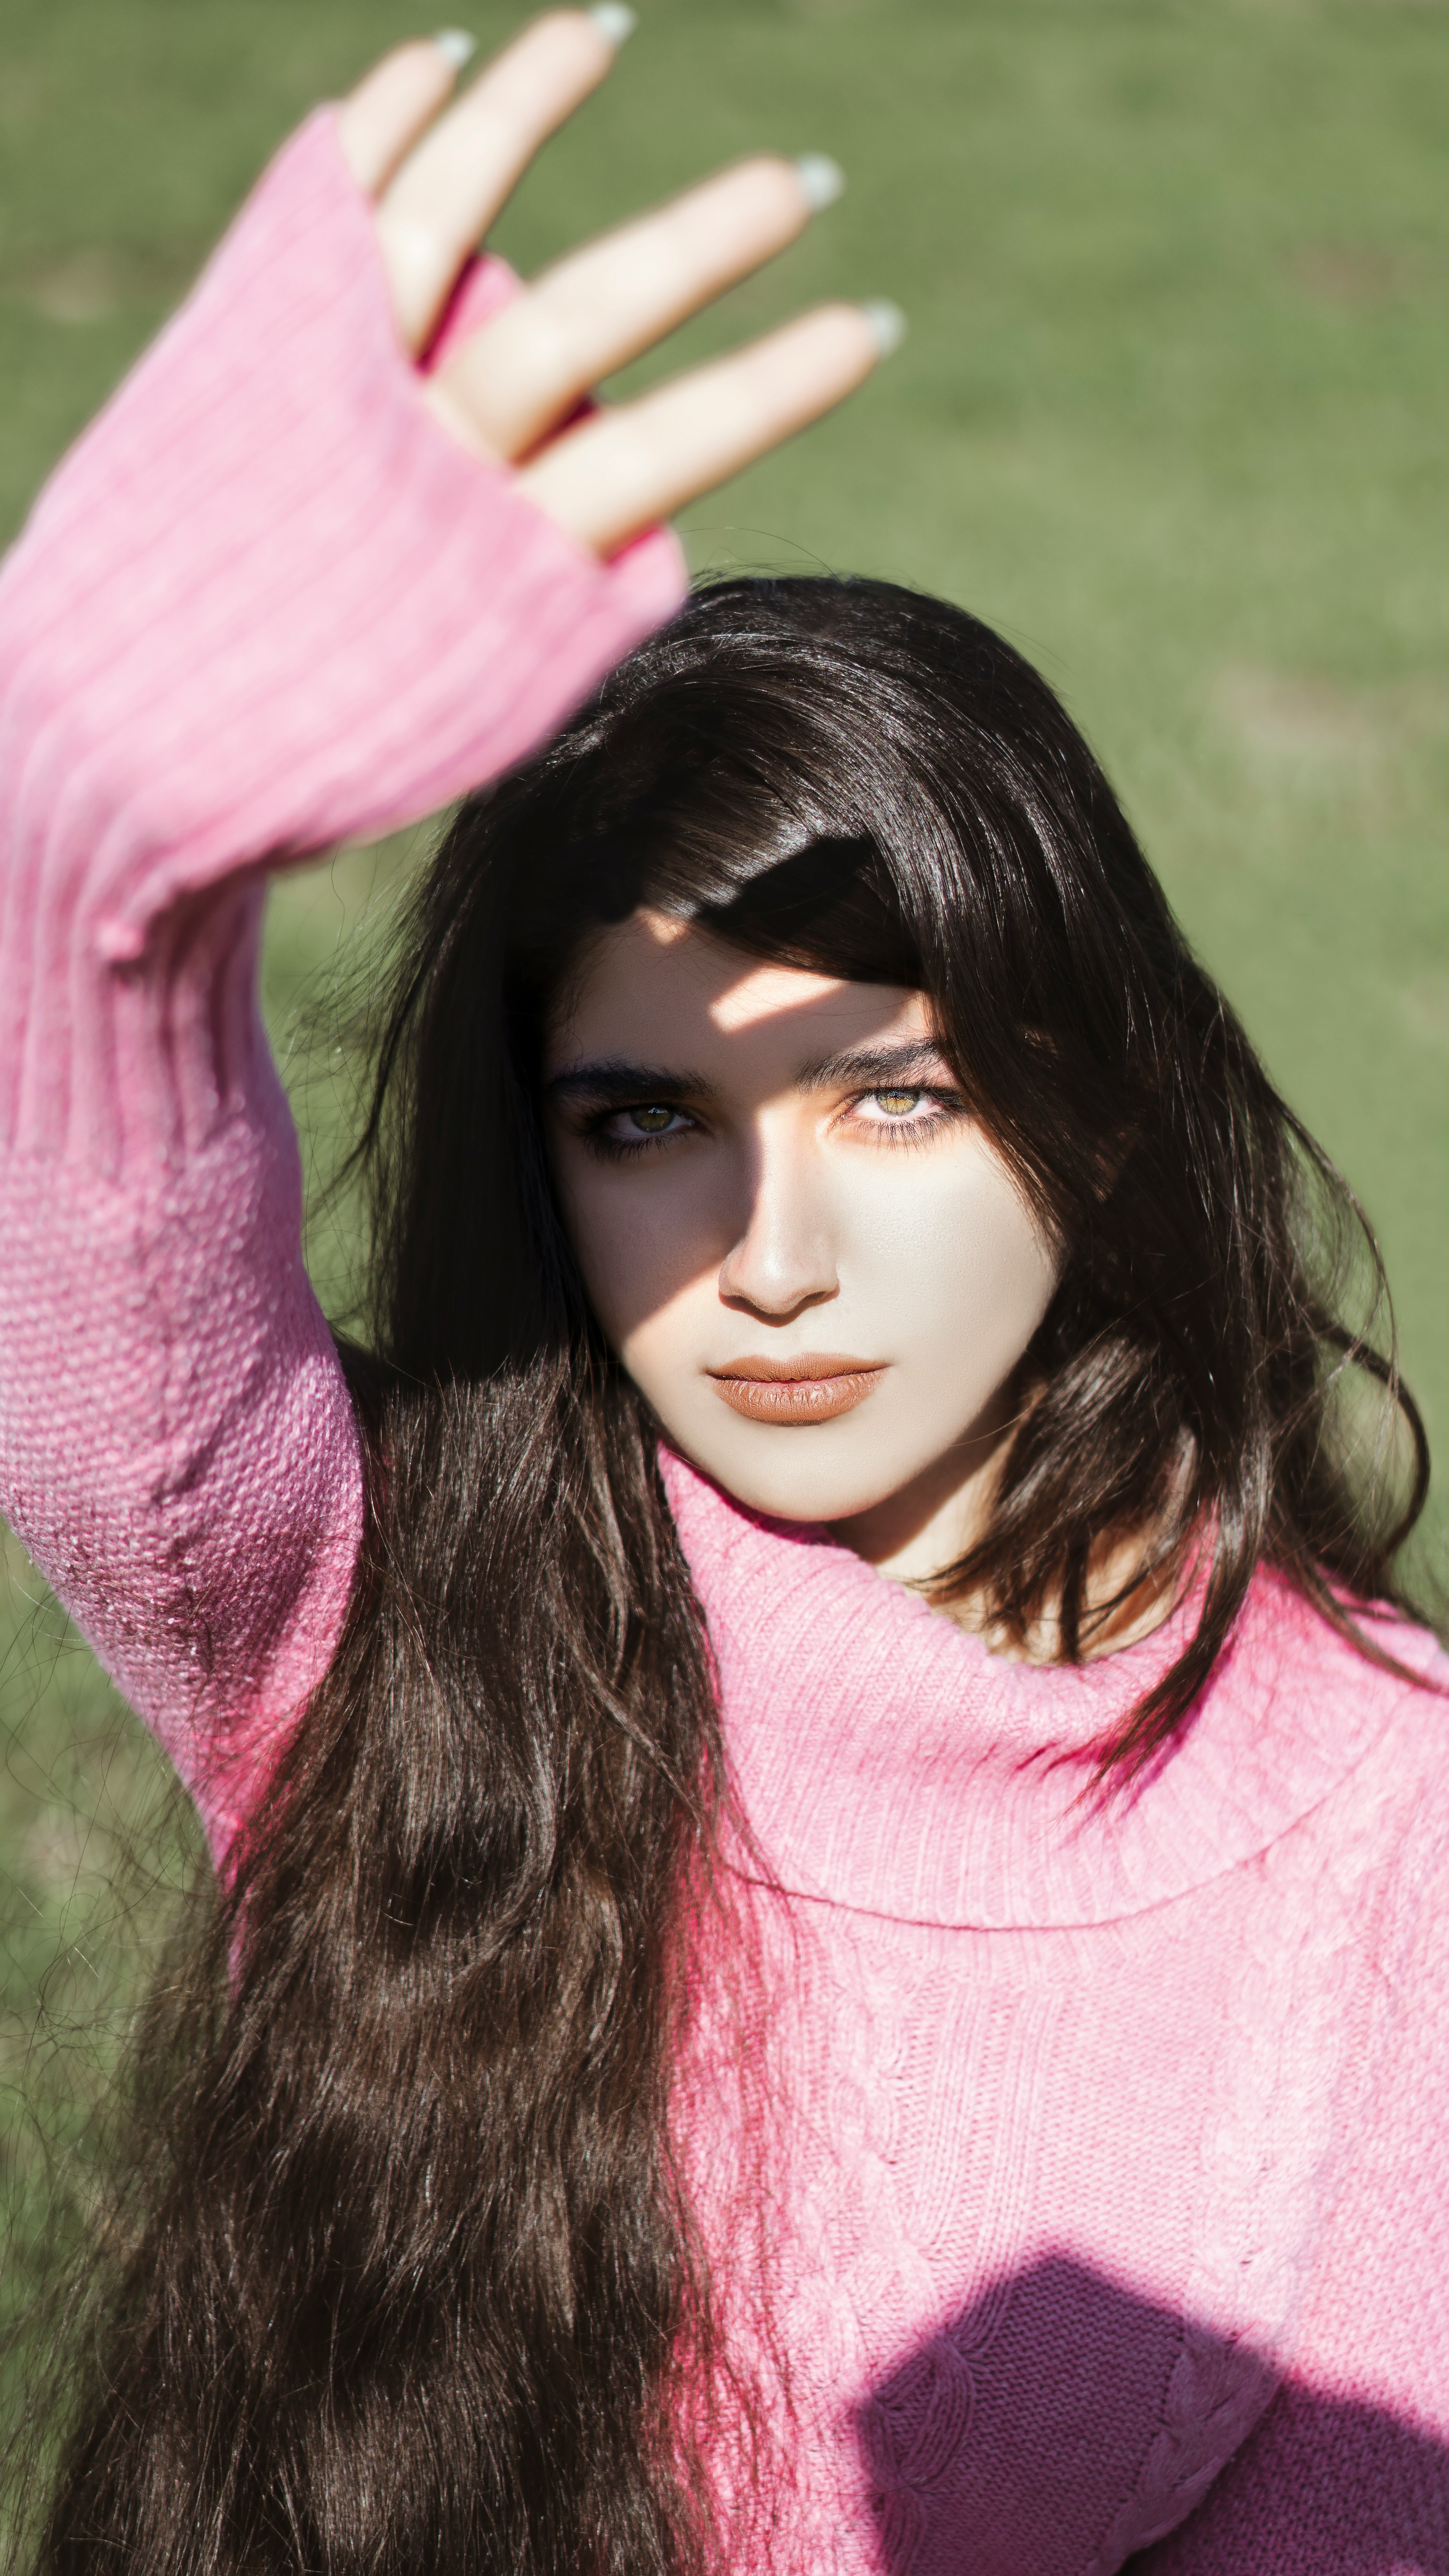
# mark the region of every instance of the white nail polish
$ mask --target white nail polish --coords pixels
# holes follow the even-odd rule
[[[827,155],[813,153],[799,156],[794,163],[812,212],[818,213],[837,201],[845,189],[845,174],[836,161]]]
[[[458,29],[446,29],[436,33],[432,40],[448,64],[455,69],[461,69],[477,50],[477,39],[466,31]]]
[[[638,22],[637,12],[621,0],[596,0],[596,4],[589,9],[588,14],[605,39],[617,50],[636,29]]]
[[[882,357],[889,356],[901,345],[908,327],[905,314],[897,304],[886,299],[863,303],[859,308],[867,322]]]

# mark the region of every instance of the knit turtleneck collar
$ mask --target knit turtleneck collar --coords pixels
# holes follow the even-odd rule
[[[1170,1663],[1184,1636],[1181,1610],[1148,1639],[1084,1667],[1047,1669],[1006,1661],[814,1527],[772,1523],[746,1510],[666,1448],[663,1477],[718,1658],[729,1766],[745,1814],[771,1874],[795,1893],[902,1920],[979,1928],[1086,1925],[1145,1911],[1253,1857],[1318,1804],[1386,1731],[1411,1686],[1367,1663],[1279,1580],[1261,1574],[1212,1682],[1164,1755],[1130,1788],[1087,1797],[1096,1749]],[[1403,1660],[1424,1668],[1438,1650],[1421,1631],[1398,1627],[1390,1643]]]

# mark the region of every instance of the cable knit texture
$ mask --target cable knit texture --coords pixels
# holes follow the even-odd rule
[[[1384,1632],[1432,1690],[1371,1668],[1265,1576],[1189,1725],[1128,1796],[1090,1794],[1091,1750],[1172,1653],[1177,1627],[1080,1673],[1010,1667],[816,1532],[762,1523],[670,1454],[665,1479],[719,1656],[728,1751],[764,1867],[743,1857],[773,2002],[769,2037],[782,2109],[768,2208],[777,2349],[788,2354],[794,2459],[770,2563],[841,2576],[1104,2576],[1129,2560],[1152,2576],[1392,2576],[1449,2569],[1449,2247],[1441,2148],[1448,2022],[1445,1658],[1418,1630]],[[301,1263],[299,1154],[254,997],[262,867],[416,817],[520,757],[682,593],[678,553],[659,533],[600,568],[434,424],[394,338],[370,227],[324,112],[280,156],[183,311],[53,479],[0,580],[0,1490],[12,1522],[197,1795],[219,1855],[338,1635],[361,1524],[358,1445],[342,1379]],[[729,2087],[694,2111],[700,2198],[728,2279]],[[472,271],[448,327],[465,330],[512,282],[492,261]]]

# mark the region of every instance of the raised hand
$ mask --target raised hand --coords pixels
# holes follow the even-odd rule
[[[820,200],[819,169],[767,155],[735,166],[555,263],[465,341],[426,382],[425,397],[449,431],[489,461],[517,464],[522,486],[577,542],[605,556],[832,407],[866,377],[900,326],[892,308],[836,303],[819,307],[725,358],[677,377],[640,399],[574,419],[590,389],[793,240]],[[353,174],[371,199],[400,335],[413,354],[425,352],[460,271],[542,143],[609,73],[626,11],[561,10],[535,21],[451,103],[460,48],[447,38],[408,44],[382,60],[340,110],[340,134]]]

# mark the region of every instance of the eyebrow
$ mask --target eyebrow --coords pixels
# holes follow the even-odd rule
[[[667,1068],[635,1060],[611,1057],[581,1060],[560,1069],[544,1086],[546,1096],[552,1101],[586,1101],[599,1105],[630,1105],[643,1099],[653,1102],[714,1099],[717,1087],[702,1073],[689,1069]],[[801,1089],[818,1090],[858,1083],[869,1085],[920,1083],[945,1060],[938,1045],[927,1039],[894,1045],[848,1050],[801,1064],[794,1079]]]
[[[803,1065],[796,1076],[801,1088],[820,1089],[859,1083],[883,1087],[894,1082],[905,1088],[922,1082],[946,1061],[938,1044],[926,1038],[898,1044],[844,1051]]]
[[[605,1058],[579,1061],[564,1067],[544,1085],[546,1096],[553,1100],[587,1100],[601,1104],[631,1104],[643,1099],[651,1102],[714,1097],[715,1087],[703,1074],[687,1069],[669,1069],[623,1058]]]

